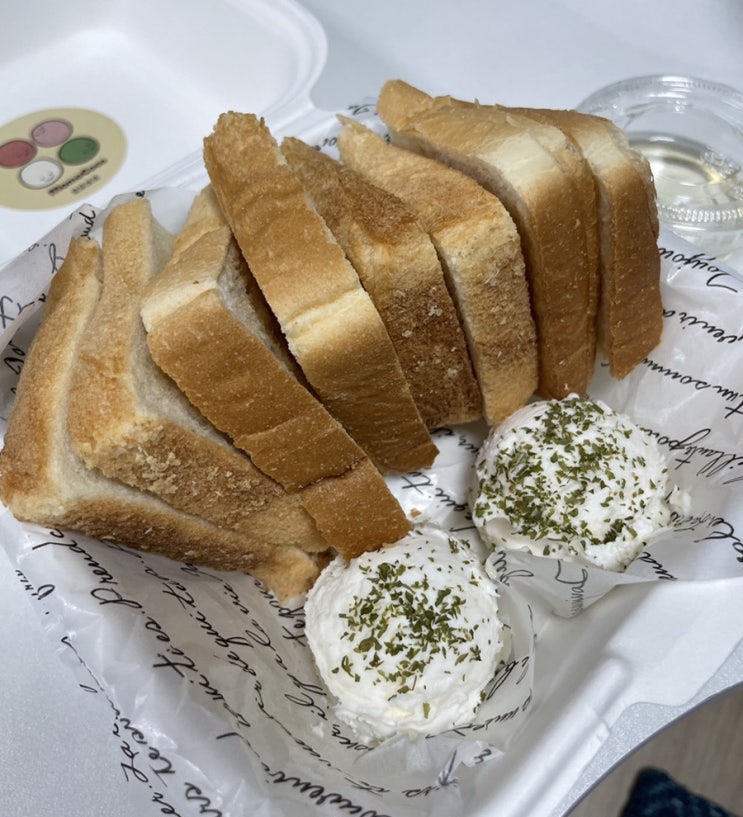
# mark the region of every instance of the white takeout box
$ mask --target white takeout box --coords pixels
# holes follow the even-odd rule
[[[408,768],[387,769],[390,778],[408,779],[407,802],[390,804],[374,790],[325,788],[313,747],[286,732],[286,759],[282,768],[262,766],[261,743],[267,733],[245,725],[240,703],[258,690],[249,657],[254,649],[271,649],[271,626],[288,637],[298,629],[301,611],[280,609],[247,578],[218,576],[86,540],[21,527],[6,513],[0,519],[11,559],[34,586],[55,584],[42,606],[51,613],[50,633],[71,643],[83,678],[104,692],[132,757],[125,757],[133,799],[154,814],[168,801],[188,814],[213,806],[226,814],[311,815],[353,802],[368,813],[406,815],[419,813],[559,817],[624,754],[691,707],[743,680],[743,595],[740,576],[684,582],[646,582],[620,587],[573,619],[540,618],[533,700],[523,724],[502,756],[460,767],[427,782],[418,773],[432,758],[407,757]],[[324,35],[314,21],[291,2],[180,2],[160,0],[146,5],[80,2],[62,7],[50,54],[62,53],[73,43],[98,66],[101,54],[115,54],[105,86],[85,82],[86,70],[77,62],[44,85],[33,72],[20,72],[29,82],[9,98],[15,112],[65,103],[101,108],[122,124],[130,143],[123,170],[91,202],[97,212],[116,193],[162,187],[181,189],[180,216],[191,194],[207,181],[197,146],[220,112],[231,108],[263,114],[277,136],[290,133],[332,149],[333,113],[315,110],[308,95],[325,59]],[[697,297],[713,312],[718,302],[730,321],[743,314],[743,282],[714,259],[692,264],[695,250],[666,232],[660,239],[669,256],[664,263],[665,286],[691,316]],[[698,427],[715,429],[727,410],[735,423],[736,400],[717,407],[699,400],[693,383],[658,375],[648,386],[644,369],[616,387],[599,365],[594,389],[648,422],[685,399]],[[742,367],[735,345],[716,343],[707,318],[678,324],[670,334],[688,344],[689,360],[704,341],[716,354],[695,377],[710,384],[719,371],[729,391],[743,394],[743,380],[730,381]],[[4,213],[1,258],[20,252],[68,214]],[[305,680],[301,654],[294,669],[295,690],[286,707],[313,709],[321,694]],[[461,489],[472,461],[463,458],[439,476]],[[2,70],[16,70],[31,58],[18,45],[5,54]],[[245,684],[221,701],[217,678],[234,678],[235,667]],[[13,0],[12,18],[32,30],[32,8]],[[229,625],[234,656],[223,643],[209,655],[218,626],[223,637]],[[373,120],[373,110],[350,99],[354,114]],[[215,735],[215,702],[223,706],[223,733]],[[2,403],[8,404],[12,378],[5,378]],[[730,451],[730,466],[735,477],[741,457]],[[154,36],[170,22],[173,38]],[[718,532],[735,546],[735,529]],[[237,736],[239,751],[220,750]],[[149,582],[139,596],[129,592],[133,585]],[[223,33],[228,32],[236,47],[224,47]],[[212,642],[196,643],[206,632]],[[260,615],[274,617],[269,628]],[[219,47],[205,46],[212,35]],[[743,334],[740,316],[734,333]]]
[[[274,127],[312,113],[309,93],[326,60],[326,38],[318,21],[292,0],[216,0],[136,0],[124,3],[113,0],[72,0],[68,3],[29,3],[22,0],[5,0],[0,31],[0,85],[2,92],[1,126],[33,112],[69,107],[93,110],[113,119],[123,130],[127,144],[126,159],[117,174],[93,195],[78,200],[103,205],[119,192],[152,187],[148,180],[197,151],[221,112],[232,109],[266,114]],[[22,211],[1,207],[0,264],[4,263],[63,219],[72,208],[68,204],[53,209]],[[16,172],[0,168],[0,173]]]

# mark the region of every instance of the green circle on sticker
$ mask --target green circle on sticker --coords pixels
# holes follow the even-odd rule
[[[100,148],[98,141],[89,137],[76,137],[67,141],[60,147],[58,155],[60,160],[64,163],[70,165],[79,165],[84,163],[95,157]]]

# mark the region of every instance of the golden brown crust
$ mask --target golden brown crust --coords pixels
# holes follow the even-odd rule
[[[18,519],[43,525],[68,528],[140,549],[151,550],[173,558],[201,563],[219,569],[248,570],[283,598],[295,596],[307,589],[319,572],[315,560],[295,547],[278,547],[215,526],[173,508],[154,497],[87,469],[74,453],[66,432],[69,386],[83,332],[98,300],[101,261],[98,245],[90,239],[73,239],[63,264],[53,280],[43,319],[27,356],[8,423],[3,450],[0,454],[0,497]]]
[[[165,378],[150,357],[139,312],[144,289],[164,265],[172,243],[152,217],[148,201],[137,198],[114,209],[104,225],[102,292],[83,337],[70,389],[69,432],[81,458],[89,468],[97,468],[107,476],[156,495],[168,504],[224,527],[262,537],[267,542],[279,544],[305,543],[308,550],[317,551],[327,547],[297,499],[288,496],[278,483],[266,477],[243,453],[236,450],[190,406],[171,380]],[[271,522],[272,514],[289,524],[279,525]]]
[[[274,355],[225,306],[217,291],[211,289],[200,294],[154,325],[148,335],[148,344],[154,359],[179,385],[189,399],[243,450],[248,453],[256,466],[291,492],[326,477],[340,475],[363,459],[364,454],[307,390],[301,387],[289,372],[278,364]]]
[[[574,111],[540,110],[535,114],[552,122],[569,134],[582,151],[592,172],[596,186],[600,227],[601,294],[597,327],[599,342],[609,361],[611,375],[622,379],[659,343],[662,331],[662,304],[660,290],[660,258],[657,247],[658,223],[654,186],[649,164],[639,152],[632,150],[621,130],[609,120]]]
[[[250,274],[223,219],[210,217],[211,230],[198,230],[200,206],[199,197],[184,228],[192,242],[181,241],[178,256],[150,284],[142,311],[152,356],[198,408],[251,457],[254,464],[284,487],[305,511],[325,543],[344,555],[369,549],[396,539],[410,528],[405,516],[380,475],[340,425],[295,377],[264,312]],[[301,541],[298,519],[288,520],[280,515],[285,503],[274,502],[266,511],[251,517],[251,521],[291,532]],[[364,507],[368,520],[354,518],[353,523],[342,527],[333,521],[339,506]],[[237,278],[230,285],[225,279],[228,271]],[[312,541],[309,537],[302,544],[307,550]],[[244,290],[241,297],[231,288]]]
[[[483,396],[485,414],[490,423],[496,424],[525,403],[534,393],[537,383],[537,358],[536,339],[518,234],[512,220],[499,200],[469,177],[438,162],[388,144],[380,137],[355,122],[346,119],[338,140],[338,147],[344,163],[364,174],[381,187],[400,197],[418,216],[432,238],[448,276],[450,289],[454,293]]]
[[[306,489],[303,495],[305,505],[315,520],[324,537],[347,559],[353,558],[368,550],[374,550],[381,544],[394,543],[410,531],[410,525],[383,481],[378,479],[378,472],[368,458],[340,477],[324,480]]]
[[[204,140],[204,158],[215,194],[255,278],[284,331],[288,344],[309,382],[325,404],[380,469],[405,471],[430,465],[437,453],[413,400],[392,344],[377,312],[354,271],[317,212],[309,204],[299,179],[286,163],[264,123],[251,114],[221,114],[213,133]]]
[[[421,415],[429,428],[474,420],[481,416],[481,399],[454,304],[445,283],[442,268],[434,247],[415,215],[402,201],[298,139],[286,138],[280,148],[291,166],[299,175],[313,203],[352,263],[384,322]]]
[[[539,344],[539,392],[546,397],[562,397],[572,392],[584,394],[593,371],[595,344],[589,341],[593,325],[591,310],[596,298],[590,289],[597,282],[585,226],[580,221],[581,204],[573,199],[575,191],[560,162],[534,135],[534,127],[523,127],[523,119],[494,108],[484,113],[475,107],[459,104],[447,97],[433,98],[398,80],[384,84],[377,104],[380,113],[398,144],[450,164],[470,175],[498,196],[511,214],[521,236]]]

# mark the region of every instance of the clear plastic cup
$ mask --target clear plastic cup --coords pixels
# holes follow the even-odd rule
[[[743,94],[732,87],[696,78],[675,76],[643,76],[615,83],[592,94],[577,107],[581,111],[610,119],[624,130],[630,142],[648,158],[653,172],[657,193],[659,218],[679,235],[720,258],[724,258],[743,247]]]

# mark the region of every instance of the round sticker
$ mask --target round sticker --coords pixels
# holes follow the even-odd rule
[[[123,131],[111,118],[100,112],[77,108],[39,110],[0,126],[0,206],[18,210],[41,210],[64,206],[84,199],[112,179],[124,162],[127,146]]]

